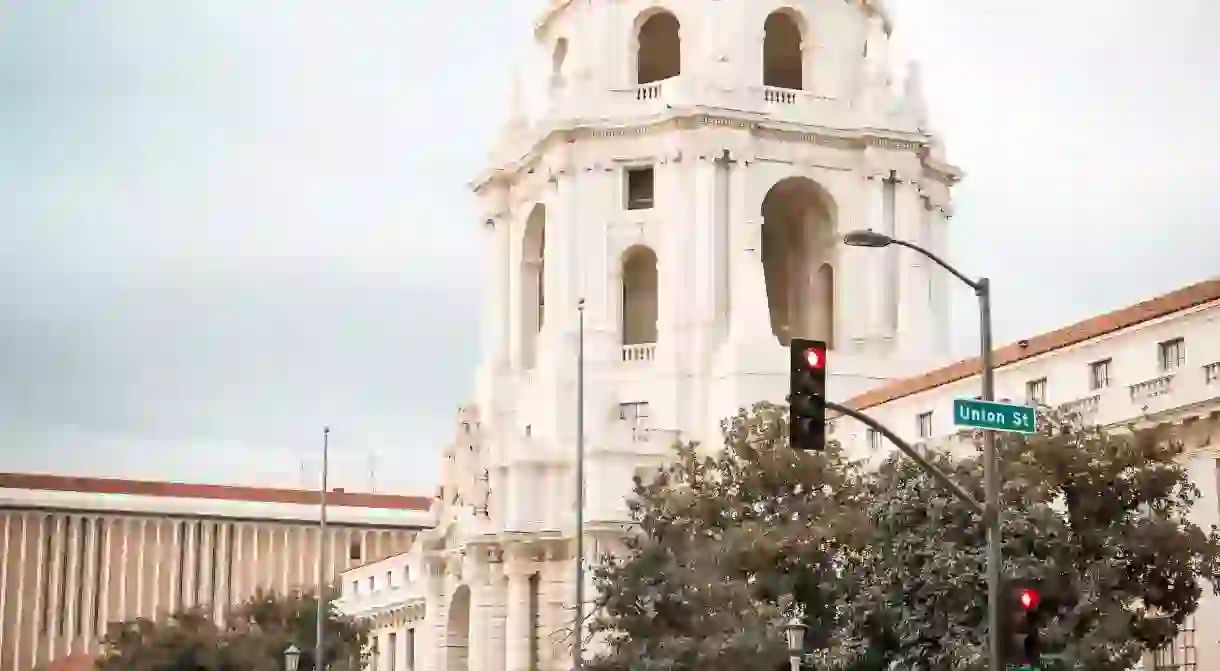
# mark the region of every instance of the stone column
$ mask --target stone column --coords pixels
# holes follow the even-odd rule
[[[505,567],[508,577],[505,630],[506,671],[529,671],[530,639],[532,626],[529,610],[529,577],[532,564],[522,556],[510,557]]]
[[[867,252],[868,268],[867,294],[868,314],[867,338],[874,347],[892,336],[891,292],[892,260],[891,249],[862,250]],[[866,177],[865,196],[866,228],[888,235],[892,234],[892,219],[886,203],[888,172],[877,172]]]
[[[425,669],[444,669],[447,649],[443,645],[445,638],[447,609],[445,605],[443,560],[435,557],[425,557],[423,564],[426,578],[425,589],[427,610],[425,623],[419,629],[423,640],[417,643],[420,650],[424,651]]]
[[[489,643],[486,657],[487,663],[484,671],[505,671],[505,632],[505,609],[507,602],[507,587],[502,557],[497,557],[498,561],[489,565],[489,582],[488,587],[490,602],[490,616],[488,626],[488,635]]]
[[[748,183],[750,159],[735,153],[728,169],[729,198],[727,203],[729,232],[730,294],[729,306],[730,312],[729,339],[736,343],[741,343],[771,340],[770,321],[762,256],[762,212],[750,207]]]
[[[898,296],[897,335],[901,350],[909,357],[921,357],[929,352],[928,342],[930,335],[927,328],[930,307],[928,299],[927,266],[930,261],[919,253],[904,247],[898,247],[894,250],[897,266],[895,272]],[[895,230],[894,237],[921,246],[928,247],[928,240],[924,236],[927,210],[924,199],[920,195],[918,183],[912,178],[903,177],[895,182],[894,211]]]
[[[489,661],[492,649],[491,624],[494,607],[494,599],[486,557],[480,552],[473,557],[469,564],[470,585],[471,593],[469,635],[467,643],[468,667],[469,671],[486,671],[489,667]]]
[[[934,352],[938,357],[947,356],[950,350],[949,335],[950,304],[949,299],[950,283],[957,281],[944,270],[933,265],[929,265],[930,280],[932,295],[930,314]],[[931,203],[933,208],[930,219],[930,238],[933,251],[944,258],[948,253],[948,227],[951,216],[950,206],[946,199],[940,200],[934,198]]]

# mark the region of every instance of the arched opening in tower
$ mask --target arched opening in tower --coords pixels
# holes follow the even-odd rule
[[[461,584],[455,591],[449,606],[445,645],[446,653],[446,668],[452,671],[466,671],[468,667],[468,651],[470,632],[470,587]]]
[[[770,189],[763,200],[762,255],[768,304],[772,331],[781,344],[786,346],[795,336],[822,340],[833,347],[835,326],[835,293],[836,205],[823,187],[805,177],[792,177],[780,181]]]
[[[637,84],[646,84],[674,77],[681,73],[681,49],[680,24],[677,18],[668,11],[660,10],[649,15],[638,26],[637,33],[636,66]]]
[[[569,43],[566,37],[560,37],[556,42],[555,46],[552,53],[552,70],[550,86],[554,89],[562,88],[564,80],[564,66],[568,53]]]
[[[622,264],[622,331],[623,345],[655,344],[657,338],[658,294],[657,257],[651,249],[645,246],[633,246],[624,253]]]
[[[763,67],[763,85],[788,89],[799,90],[804,89],[803,58],[802,49],[803,33],[801,20],[788,9],[772,12],[764,22]]]
[[[521,283],[520,309],[521,321],[521,351],[523,367],[527,369],[534,367],[536,357],[536,347],[537,337],[544,323],[545,311],[545,283],[546,209],[544,205],[538,203],[528,216],[522,244],[520,275]]]

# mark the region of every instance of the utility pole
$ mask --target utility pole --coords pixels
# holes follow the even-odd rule
[[[325,667],[324,650],[324,621],[328,610],[325,605],[327,601],[325,590],[325,572],[327,548],[326,540],[327,526],[328,448],[329,427],[323,427],[323,436],[322,465],[321,473],[319,535],[317,565],[317,580],[316,623],[314,657],[314,671],[323,671]]]
[[[578,303],[578,345],[576,393],[576,436],[575,477],[576,518],[575,523],[575,609],[573,631],[573,671],[581,671],[583,667],[583,618],[585,569],[584,564],[584,417],[584,311],[585,301],[582,297]]]

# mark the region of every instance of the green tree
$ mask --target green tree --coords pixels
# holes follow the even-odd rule
[[[105,651],[95,664],[102,671],[194,671],[206,669],[212,671],[227,671],[233,668],[228,663],[222,646],[223,634],[202,608],[193,608],[177,612],[160,622],[144,618],[110,624],[103,640]]]
[[[606,635],[609,650],[586,664],[591,671],[724,670],[779,668],[787,663],[783,624],[795,606],[801,609],[812,632],[832,631],[837,625],[836,607],[844,587],[838,576],[845,554],[860,550],[854,545],[868,538],[864,474],[832,445],[824,454],[795,452],[787,448],[786,410],[762,403],[722,423],[726,447],[713,456],[703,456],[695,445],[679,446],[676,460],[649,482],[636,478],[635,495],[630,505],[638,530],[626,540],[627,552],[606,559],[595,572],[598,614],[590,630]]]
[[[1144,651],[1168,644],[1185,617],[1196,610],[1205,579],[1216,585],[1220,537],[1191,523],[1187,516],[1199,493],[1179,460],[1183,446],[1166,433],[1147,431],[1112,431],[1078,425],[1066,418],[1044,415],[1039,436],[999,436],[1002,482],[1004,576],[1043,583],[1043,606],[1056,614],[1045,636],[1066,655],[1061,668],[1095,671],[1129,668]],[[981,520],[905,457],[898,454],[880,467],[872,481],[874,535],[868,550],[855,556],[848,572],[850,586],[841,604],[845,626],[835,634],[827,661],[848,662],[897,663],[897,668],[962,671],[985,668],[986,613],[985,534]],[[982,500],[982,458],[955,459],[944,453],[933,453],[933,460]]]
[[[102,671],[282,671],[283,652],[292,643],[302,650],[301,671],[312,671],[317,601],[313,592],[295,592],[285,595],[261,591],[232,609],[223,628],[211,621],[209,608],[195,608],[184,610],[159,621],[141,619],[111,624],[103,641],[104,651],[97,661],[97,667]],[[332,606],[326,615],[324,648],[329,668],[336,671],[355,671],[362,668],[368,643],[367,631],[362,624],[335,612]]]

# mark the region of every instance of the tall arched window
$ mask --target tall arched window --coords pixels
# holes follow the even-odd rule
[[[677,18],[668,11],[661,10],[642,15],[643,21],[637,23],[636,68],[637,84],[645,84],[663,80],[679,75],[681,70],[681,47],[680,24]]]
[[[566,37],[560,37],[556,42],[552,54],[552,63],[551,88],[560,88],[563,86],[564,74],[564,66],[568,53],[569,43]]]
[[[546,211],[545,206],[537,204],[528,217],[522,243],[520,271],[520,308],[521,328],[520,332],[522,364],[525,369],[533,368],[535,362],[537,335],[543,326],[545,314],[545,281]]]
[[[821,186],[804,177],[783,179],[772,187],[763,200],[762,255],[772,331],[784,346],[795,336],[822,340],[833,346],[835,304],[834,275],[833,271],[836,223],[836,208],[829,195]]]
[[[650,248],[643,246],[634,246],[624,253],[622,263],[622,329],[623,345],[653,344],[657,339],[658,291],[657,257]]]
[[[763,85],[802,91],[804,85],[802,43],[803,41],[801,19],[790,10],[776,10],[768,16],[764,24],[763,67]]]

